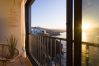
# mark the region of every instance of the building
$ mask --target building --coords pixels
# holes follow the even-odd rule
[[[39,27],[36,27],[31,30],[33,35],[42,35],[47,34],[45,29],[43,29]]]

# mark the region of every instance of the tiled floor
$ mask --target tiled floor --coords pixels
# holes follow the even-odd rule
[[[22,60],[17,59],[15,62],[8,62],[7,61],[6,66],[32,66],[31,63],[28,58],[21,58],[23,57],[19,58]],[[0,62],[0,66],[3,66],[3,64],[4,63]],[[21,62],[20,63],[20,61],[21,61]]]

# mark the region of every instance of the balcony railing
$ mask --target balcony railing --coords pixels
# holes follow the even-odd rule
[[[51,65],[60,66],[64,66],[62,64],[66,65],[65,62],[66,64],[66,60],[64,60],[64,58],[63,57],[67,58],[66,57],[66,48],[65,50],[66,46],[63,47],[63,45],[66,45],[66,39],[53,37],[43,36],[33,36],[32,34],[31,39],[30,52],[33,57],[37,63],[41,66],[41,65],[44,66],[53,66]],[[64,61],[63,63],[63,59]],[[62,44],[63,43],[65,44]]]
[[[31,35],[30,48],[29,46],[30,50],[30,53],[32,57],[39,66],[66,66],[66,39],[62,38],[53,37],[45,36],[37,36]],[[91,66],[89,65],[93,63],[94,65],[94,62],[91,63],[90,60],[94,60],[95,62],[95,59],[90,59],[92,56],[90,53],[91,50],[90,50],[92,47],[97,48],[99,48],[99,44],[90,43],[86,42],[82,42],[83,47],[84,45],[84,51],[82,48],[82,66]]]

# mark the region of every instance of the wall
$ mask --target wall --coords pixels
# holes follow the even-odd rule
[[[14,35],[16,38],[18,42],[17,44],[17,48],[20,52],[21,55],[22,53],[22,46],[24,49],[25,45],[25,4],[26,0],[15,0],[15,3],[14,0],[0,0],[0,24],[3,25],[2,29],[0,31],[1,35],[0,33],[0,36],[2,36],[0,40],[0,43],[7,43],[6,40],[6,39],[10,37],[10,35]]]

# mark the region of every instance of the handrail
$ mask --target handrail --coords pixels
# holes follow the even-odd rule
[[[86,44],[90,46],[99,47],[99,43],[94,43],[86,42],[82,41],[83,45],[87,45]],[[67,39],[66,38],[62,38],[51,36],[42,36],[45,37],[56,39],[67,41]],[[74,42],[74,41],[75,40],[71,41]]]
[[[85,46],[86,44],[90,46],[99,47],[99,44],[97,43],[92,43],[86,42],[82,42]]]
[[[56,37],[52,36],[48,36],[44,35],[43,37],[53,38],[54,39],[58,39],[66,41],[68,39]]]

